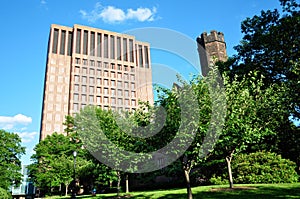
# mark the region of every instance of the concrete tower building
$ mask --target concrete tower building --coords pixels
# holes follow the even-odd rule
[[[96,105],[104,109],[123,110],[134,110],[138,104],[138,100],[153,102],[152,78],[150,54],[150,47],[149,43],[137,41],[134,36],[79,25],[74,25],[74,27],[68,27],[57,25],[52,25],[50,31],[45,78],[42,114],[40,136],[41,141],[48,135],[50,135],[54,132],[63,133],[64,129],[63,123],[66,115],[72,115],[77,112],[86,105]]]
[[[218,61],[226,61],[227,59],[226,44],[224,39],[224,35],[222,32],[218,32],[214,30],[212,30],[209,35],[205,32],[200,35],[197,39],[199,56],[200,56],[200,60],[202,73],[203,76],[206,76],[209,70],[209,66],[212,62],[215,57]]]

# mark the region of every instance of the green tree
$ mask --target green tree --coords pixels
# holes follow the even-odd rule
[[[162,93],[159,97],[158,104],[164,107],[167,113],[165,125],[162,130],[158,135],[157,144],[154,146],[161,147],[165,145],[177,138],[178,144],[170,150],[181,159],[181,165],[185,178],[187,190],[187,195],[189,199],[193,198],[191,189],[190,174],[191,170],[205,160],[207,155],[211,152],[222,130],[225,117],[226,105],[225,92],[216,68],[212,65],[210,73],[204,78],[199,76],[195,77],[191,82],[186,82],[179,80],[182,84],[180,86],[176,86],[171,90],[161,89]],[[182,147],[186,147],[186,143],[189,143],[188,147],[182,152]]]
[[[84,159],[84,153],[83,149],[79,148],[76,142],[72,142],[73,140],[71,136],[65,136],[62,134],[53,133],[51,136],[48,136],[37,144],[34,149],[36,153],[32,155],[31,160],[32,158],[33,162],[29,167],[30,173],[35,183],[38,187],[43,188],[47,191],[51,192],[52,187],[60,186],[62,183],[66,187],[65,194],[67,194],[68,187],[73,179],[74,163],[73,151],[77,151],[77,156],[76,177],[81,177],[77,175],[81,172],[80,171],[84,165],[88,165],[88,161]]]
[[[256,15],[251,18],[249,17],[244,20],[241,25],[241,30],[244,35],[240,44],[235,47],[237,54],[225,64],[222,64],[221,71],[228,73],[232,80],[237,74],[240,79],[251,71],[255,71],[259,74],[265,77],[263,80],[265,88],[274,83],[280,84],[284,84],[290,89],[285,90],[285,108],[290,111],[285,116],[286,121],[291,114],[296,119],[300,119],[299,95],[300,91],[300,69],[299,65],[300,51],[300,34],[298,30],[300,29],[300,4],[295,0],[279,0],[282,7],[282,12],[280,13],[277,9],[271,10],[261,11],[260,15]]]
[[[225,81],[227,104],[227,110],[225,124],[215,149],[214,154],[225,159],[227,164],[228,173],[230,188],[233,188],[233,182],[231,168],[231,162],[234,155],[249,150],[256,150],[268,149],[274,139],[276,134],[275,131],[280,124],[280,117],[284,112],[281,102],[282,98],[281,94],[284,93],[276,85],[263,89],[263,83],[261,78],[258,78],[256,73],[249,72],[251,73],[240,81],[236,80],[230,81],[225,76]]]
[[[17,134],[8,132],[4,130],[0,130],[0,188],[7,190],[13,183],[16,184],[20,183],[22,175],[20,172],[21,170],[21,160],[20,162],[21,155],[25,154],[25,148],[21,146],[21,139]]]

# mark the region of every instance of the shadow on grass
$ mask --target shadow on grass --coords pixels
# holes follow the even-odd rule
[[[284,198],[300,198],[300,184],[299,184],[283,185],[254,185],[248,186],[246,185],[242,187],[237,187],[233,190],[229,190],[226,188],[220,188],[220,187],[204,191],[203,189],[195,190],[193,192],[193,199],[224,199],[222,198],[230,199],[252,199],[279,198],[283,199]],[[133,199],[187,199],[186,193],[167,193],[163,194],[158,191],[157,194],[155,192],[149,193],[134,193],[129,197],[122,197],[119,199],[128,199],[126,198]],[[113,195],[101,195],[101,194],[94,197],[88,195],[86,196],[79,196],[78,199],[83,199],[87,198],[94,199],[117,199],[116,195],[112,194]]]
[[[195,194],[195,198],[204,199],[216,199],[220,198],[239,199],[256,199],[275,198],[300,198],[300,187],[290,187],[282,188],[284,187],[277,188],[276,186],[272,187],[266,187],[262,186],[256,187],[254,185],[254,189],[243,190],[221,191],[205,191]]]

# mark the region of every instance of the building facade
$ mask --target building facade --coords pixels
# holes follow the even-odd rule
[[[138,41],[133,36],[94,28],[80,25],[75,25],[71,27],[62,26],[53,24],[51,26],[48,46],[47,61],[45,77],[43,103],[41,124],[40,141],[54,132],[63,133],[64,129],[63,123],[66,115],[72,115],[87,105],[96,105],[104,109],[110,109],[118,111],[123,110],[134,110],[138,105],[138,100],[153,102],[152,78],[150,52],[150,47],[149,43]]]
[[[200,58],[201,70],[203,76],[206,76],[209,70],[209,66],[213,63],[214,59],[216,59],[216,61],[226,61],[227,59],[226,45],[223,33],[212,30],[209,35],[207,32],[203,32],[199,37],[197,37],[198,50]]]

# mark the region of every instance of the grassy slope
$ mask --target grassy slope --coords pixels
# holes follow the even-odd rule
[[[212,191],[212,189],[220,189],[229,187],[227,186],[202,186],[193,188],[193,195],[195,199],[224,199],[222,198],[231,199],[257,199],[290,198],[300,198],[300,183],[293,184],[266,184],[244,185],[236,185],[236,188],[241,187],[247,187],[247,189],[239,190],[240,189],[230,191],[224,190]],[[174,189],[172,190],[163,190],[140,192],[134,192],[130,193],[132,199],[186,199],[186,189]],[[90,197],[96,199],[106,199],[111,198],[117,194],[98,194],[97,197]],[[89,198],[89,196],[81,196],[80,198]],[[51,197],[54,198],[60,198],[58,197]]]

